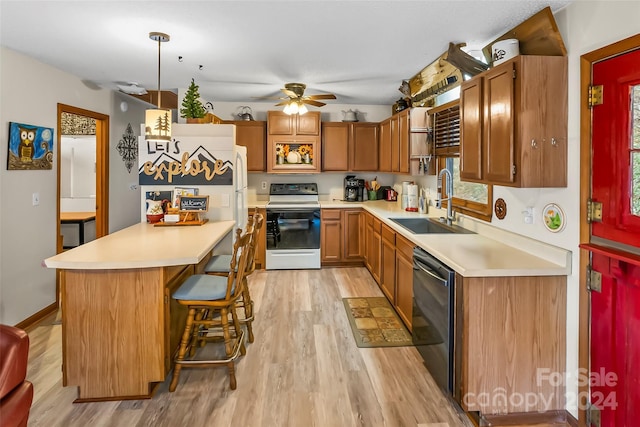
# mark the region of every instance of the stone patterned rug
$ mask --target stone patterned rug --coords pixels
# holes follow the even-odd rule
[[[412,341],[412,337],[388,301],[385,297],[365,297],[361,298],[342,298],[357,346],[366,348],[377,347],[385,347],[408,346],[413,345]]]

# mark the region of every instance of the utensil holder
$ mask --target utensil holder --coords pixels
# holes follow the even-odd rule
[[[368,196],[369,200],[376,200],[377,198],[377,192],[374,190],[369,190],[368,192]]]

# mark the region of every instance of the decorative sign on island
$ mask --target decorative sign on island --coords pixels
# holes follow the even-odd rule
[[[186,212],[207,212],[209,203],[209,196],[208,195],[204,196],[181,196],[179,202],[179,210]]]

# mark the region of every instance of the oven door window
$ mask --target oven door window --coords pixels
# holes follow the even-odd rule
[[[267,209],[267,219],[266,230],[267,250],[315,249],[319,249],[320,245],[320,209]]]

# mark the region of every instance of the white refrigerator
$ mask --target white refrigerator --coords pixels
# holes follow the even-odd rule
[[[139,178],[142,194],[142,222],[146,221],[146,198],[148,192],[161,191],[173,191],[185,189],[197,189],[198,195],[209,195],[209,210],[201,216],[211,221],[230,220],[236,221],[236,227],[245,228],[248,219],[247,188],[246,147],[235,145],[235,124],[172,124],[172,137],[170,142],[150,143],[141,137],[139,141]]]

